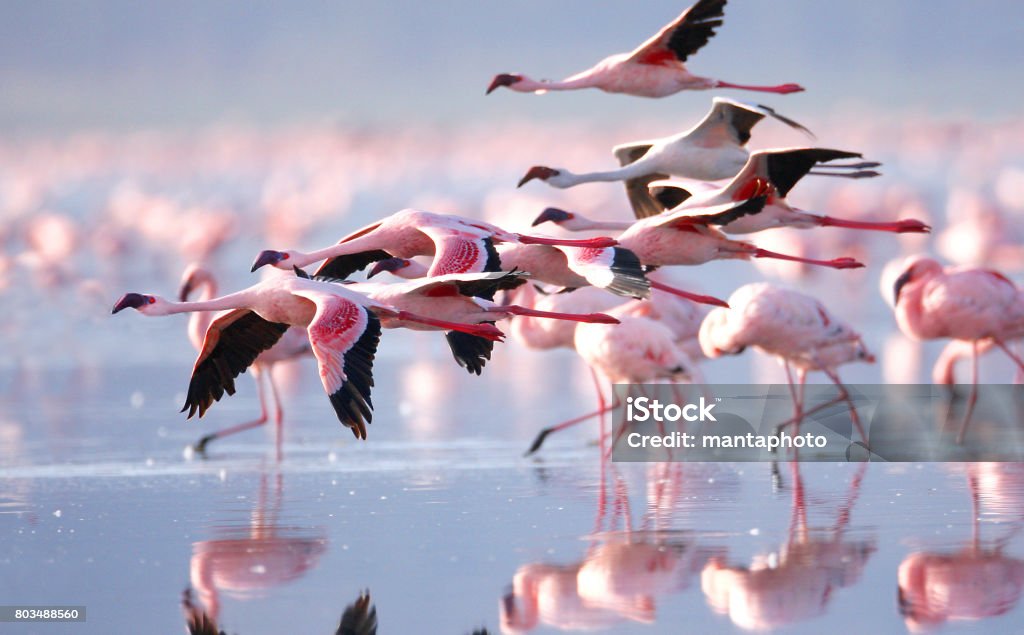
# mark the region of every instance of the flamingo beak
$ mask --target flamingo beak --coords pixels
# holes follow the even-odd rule
[[[115,314],[127,308],[131,308],[138,309],[149,302],[148,296],[136,293],[127,293],[120,298],[115,304],[111,313]]]
[[[898,277],[894,284],[894,306],[898,304],[902,288],[912,279],[912,268],[906,271]]]
[[[367,278],[372,278],[378,274],[385,271],[392,273],[396,272],[407,267],[411,264],[408,259],[393,257],[378,261],[368,274]]]
[[[535,166],[530,168],[524,176],[518,183],[517,188],[522,186],[530,181],[534,179],[539,179],[545,181],[550,178],[559,174],[559,170],[544,166]]]
[[[556,224],[569,220],[573,218],[573,214],[557,208],[549,207],[542,211],[534,220],[531,225],[535,227],[545,222],[552,222]]]
[[[282,252],[271,250],[264,250],[259,253],[251,268],[251,272],[255,272],[260,268],[266,265],[275,265],[286,258],[286,254]]]
[[[522,76],[514,74],[497,74],[492,80],[485,94],[489,94],[499,87],[506,87],[516,83],[522,80]]]

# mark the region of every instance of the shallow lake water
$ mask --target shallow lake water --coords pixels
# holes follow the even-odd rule
[[[477,379],[429,354],[410,364],[399,345],[383,351],[377,367],[376,411],[368,442],[356,442],[336,422],[311,368],[299,366],[285,380],[286,421],[281,459],[275,456],[272,427],[214,442],[205,458],[185,456],[184,448],[206,432],[255,415],[252,381],[241,376],[238,395],[217,404],[203,420],[186,422],[176,411],[188,364],[6,373],[0,412],[0,595],[5,603],[86,605],[87,623],[1,625],[4,633],[183,633],[182,597],[184,590],[229,633],[329,633],[360,592],[369,591],[383,633],[555,632],[581,630],[616,633],[689,632],[899,632],[941,627],[950,632],[1013,632],[1024,630],[1020,596],[1024,583],[1024,470],[1017,464],[813,464],[771,463],[607,464],[601,467],[594,424],[552,438],[536,458],[521,456],[538,428],[589,408],[585,376],[571,356],[533,357],[509,353]]]

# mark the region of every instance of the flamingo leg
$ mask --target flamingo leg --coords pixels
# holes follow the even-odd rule
[[[266,368],[267,381],[269,384],[274,406],[275,438],[275,443],[277,459],[281,460],[283,456],[283,408],[279,393],[274,378],[272,365]]]
[[[770,258],[838,269],[864,268],[864,265],[853,258],[845,257],[836,258],[831,260],[822,260],[806,258],[784,254],[754,247],[753,249],[746,252],[755,258]]]
[[[436,327],[446,330],[453,330],[485,338],[494,341],[502,341],[505,334],[491,324],[467,324],[440,320],[406,311],[391,311],[389,316],[399,320],[414,322]]]
[[[931,227],[922,222],[914,219],[908,219],[892,222],[868,222],[837,218],[825,215],[805,214],[813,222],[822,227],[836,227],[875,231],[882,231],[900,233],[930,233]]]
[[[826,369],[824,372],[840,391],[841,399],[848,404],[851,420],[865,445],[869,446],[869,441],[861,424],[859,415],[854,404],[851,399],[847,390],[840,380],[837,373],[832,370]]]
[[[1024,372],[1024,361],[1009,347],[1001,339],[995,338],[993,340],[997,347],[998,347],[1017,365],[1018,373]]]
[[[264,391],[263,382],[263,373],[254,368],[254,377],[261,409],[261,414],[259,418],[208,434],[199,439],[193,446],[193,450],[199,454],[205,454],[206,448],[209,443],[218,439],[264,425],[268,419],[268,413]]]
[[[607,237],[600,237],[585,239],[560,239],[517,234],[517,238],[521,244],[532,244],[556,246],[565,246],[587,248],[606,248],[614,246],[618,244],[617,240]]]
[[[978,343],[976,340],[972,342],[972,386],[964,416],[957,437],[956,444],[962,444],[978,397],[978,382],[979,378],[978,374]]]
[[[603,394],[595,378],[595,383],[598,387],[599,402],[600,406],[598,410],[580,416],[546,428],[542,429],[527,451],[523,456],[528,456],[538,451],[546,439],[549,435],[581,423],[597,416],[601,416],[607,412],[613,410],[619,406],[619,401],[616,397],[611,405],[605,405]]]
[[[649,280],[651,287],[700,304],[706,304],[719,307],[729,308],[729,305],[724,301],[713,296],[698,294],[686,291],[652,280]]]
[[[800,85],[791,83],[772,86],[762,86],[737,84],[719,80],[715,82],[715,88],[727,88],[781,94],[788,94],[806,90]]]
[[[578,314],[570,313],[554,312],[532,309],[516,305],[506,305],[489,309],[488,312],[552,319],[589,323],[612,324],[618,324],[619,320],[606,314],[600,313]]]

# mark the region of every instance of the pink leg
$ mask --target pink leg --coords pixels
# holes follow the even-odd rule
[[[268,419],[268,413],[266,404],[262,377],[264,373],[254,368],[253,373],[261,409],[261,413],[260,418],[217,431],[204,436],[192,446],[195,453],[204,454],[207,446],[212,441],[237,433],[264,425]]]
[[[715,84],[714,88],[727,88],[781,94],[788,94],[806,90],[800,85],[791,83],[773,86],[762,86],[737,84],[718,80]]]
[[[613,324],[620,324],[619,320],[611,316],[601,313],[577,314],[570,313],[552,312],[528,308],[516,305],[504,305],[506,306],[497,307],[487,310],[490,312],[533,317],[564,320],[588,323]]]
[[[598,393],[600,406],[598,410],[563,422],[544,429],[537,436],[524,456],[528,456],[538,451],[548,436],[553,433],[568,428],[605,413],[616,408],[619,404],[617,398],[611,405],[605,405],[603,394],[599,388]],[[600,387],[595,378],[595,385]]]
[[[857,411],[845,387],[841,382],[836,372],[831,370],[825,370],[826,375],[829,377],[840,391],[843,400],[846,401],[849,407],[851,421],[852,421],[866,447],[870,447],[868,439],[861,424]]]
[[[843,257],[830,260],[821,260],[805,258],[783,254],[759,248],[755,248],[752,252],[749,252],[752,257],[759,258],[771,258],[833,268],[840,269],[863,268],[863,264],[852,258],[847,257]]]
[[[874,231],[882,231],[900,233],[927,233],[931,232],[931,227],[920,221],[913,219],[909,219],[892,222],[866,222],[836,218],[822,215],[808,214],[819,226],[829,226]]]
[[[521,244],[532,244],[589,248],[605,248],[614,246],[618,244],[617,240],[607,237],[599,237],[587,239],[560,239],[517,234],[517,238]]]
[[[964,417],[961,423],[960,429],[956,440],[957,444],[962,444],[978,397],[978,341],[972,342],[972,388],[968,401]]]
[[[502,341],[505,334],[491,324],[469,324],[445,321],[432,318],[405,311],[399,311],[393,316],[399,320],[416,322],[430,326],[434,326],[446,330],[453,330],[485,338],[494,341]]]
[[[1024,361],[1015,353],[1000,339],[995,339],[994,337],[993,341],[1017,366],[1019,372],[1024,371]],[[977,347],[977,343],[975,343],[975,347]]]
[[[729,308],[729,305],[724,301],[712,296],[697,294],[678,289],[650,279],[651,287],[689,300],[701,304],[706,304],[720,307]]]
[[[275,438],[275,443],[277,459],[279,462],[283,457],[283,407],[276,385],[273,374],[273,367],[269,365],[266,369],[267,380],[270,386],[271,394],[274,404]]]

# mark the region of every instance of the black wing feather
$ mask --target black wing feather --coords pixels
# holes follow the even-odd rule
[[[393,257],[388,252],[381,250],[373,250],[329,258],[314,274],[314,279],[321,278],[344,280],[356,272],[362,270],[370,264]]]
[[[377,631],[377,619],[376,608],[371,602],[369,592],[362,592],[358,599],[347,607],[342,615],[335,635],[375,635]]]
[[[289,325],[266,320],[250,311],[223,329],[214,347],[194,369],[187,392],[186,400],[181,412],[188,410],[188,419],[198,412],[201,418],[214,401],[219,401],[225,393],[232,396],[235,392],[234,378],[247,369],[262,352],[274,346],[287,330]]]
[[[685,62],[689,56],[695,53],[704,46],[715,34],[714,29],[723,24],[725,0],[700,0],[689,9],[684,22],[674,29],[667,43],[667,47],[676,57],[681,62]]]
[[[373,364],[381,333],[380,318],[364,307],[360,308],[367,313],[367,325],[360,337],[344,355],[343,371],[346,377],[341,387],[330,396],[330,401],[341,423],[352,430],[357,439],[366,439],[366,425],[372,421],[372,410],[371,389],[374,384],[372,373]]]
[[[487,361],[490,360],[494,345],[494,342],[486,338],[456,331],[449,331],[444,335],[451,349],[453,356],[458,364],[472,374],[480,375]],[[485,322],[491,324],[495,322]]]
[[[863,158],[860,153],[821,148],[804,148],[802,149],[776,152],[769,154],[767,158],[768,176],[772,184],[778,190],[780,197],[785,197],[794,185],[817,164],[843,158]]]

